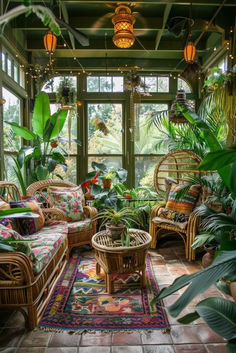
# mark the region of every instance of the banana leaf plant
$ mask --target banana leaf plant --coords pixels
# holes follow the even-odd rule
[[[20,126],[14,122],[5,121],[5,123],[9,124],[14,132],[25,140],[31,142],[31,146],[27,145],[23,146],[17,155],[17,161],[15,161],[15,171],[21,185],[23,194],[25,189],[24,180],[22,177],[22,168],[26,167],[28,176],[30,176],[29,183],[39,180],[47,179],[49,176],[55,169],[57,165],[61,165],[66,172],[67,168],[65,155],[69,155],[64,148],[59,144],[62,142],[69,142],[69,139],[60,137],[59,135],[66,121],[68,110],[59,110],[51,116],[50,111],[50,103],[48,95],[44,92],[40,92],[36,98],[34,108],[32,122],[32,131],[25,127]],[[80,144],[79,140],[73,139],[77,144]]]

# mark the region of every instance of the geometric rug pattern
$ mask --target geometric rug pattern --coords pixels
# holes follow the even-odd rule
[[[57,283],[50,300],[39,323],[38,327],[47,330],[58,331],[67,330],[72,332],[95,331],[119,331],[168,329],[169,325],[165,311],[162,307],[162,301],[152,306],[151,301],[159,292],[159,290],[152,266],[151,257],[148,255],[146,259],[146,286],[140,289],[140,277],[137,273],[120,275],[116,278],[114,284],[114,294],[107,294],[105,290],[105,284],[103,271],[98,275],[96,275],[96,261],[92,252],[83,254],[75,255],[69,260],[60,278]]]

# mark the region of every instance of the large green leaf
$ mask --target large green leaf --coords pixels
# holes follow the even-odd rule
[[[126,170],[122,168],[121,168],[117,170],[116,174],[120,181],[121,183],[122,181],[122,183],[126,181],[128,173],[127,170]]]
[[[232,339],[234,340],[231,340],[227,343],[226,348],[227,353],[236,353],[236,339]]]
[[[10,125],[12,129],[15,133],[17,135],[25,139],[26,140],[34,140],[37,136],[31,131],[28,128],[19,126],[18,124],[14,122],[4,121],[5,123]]]
[[[47,167],[40,165],[38,165],[35,170],[35,172],[37,176],[38,180],[43,180],[47,179],[48,175],[49,172]]]
[[[18,153],[17,158],[18,161],[21,167],[22,167],[24,163],[28,161],[28,160],[32,158],[39,159],[41,155],[41,153],[40,149],[36,146],[37,147],[23,146]]]
[[[236,161],[232,164],[231,168],[230,179],[230,189],[232,193],[232,196],[235,200],[236,198]],[[236,157],[236,154],[235,155]]]
[[[42,138],[43,138],[43,135],[45,127],[47,122],[50,117],[50,104],[48,95],[44,92],[40,92],[36,98],[34,107],[32,123],[33,128],[34,132]]]
[[[106,172],[107,170],[107,169],[106,165],[102,163],[98,163],[94,161],[91,163],[92,168],[97,171],[102,170],[100,171]]]
[[[196,311],[204,320],[211,329],[219,335],[227,339],[232,339],[236,338],[236,303],[233,302],[220,297],[211,297],[202,301],[195,306]]]
[[[188,288],[185,291],[175,303],[169,307],[169,311],[171,315],[175,317],[179,315],[182,310],[199,294],[203,292],[213,284],[216,284],[217,281],[232,271],[236,271],[236,250],[232,251],[222,251],[219,255],[214,261],[212,265],[208,267],[203,270],[190,275],[185,275],[178,278],[167,288],[162,289],[160,293],[153,301],[153,304],[161,299],[166,297],[184,287],[189,284]]]
[[[52,155],[52,159],[58,162],[59,163],[65,163],[65,158],[61,153],[57,152],[53,152]]]
[[[68,111],[66,110],[59,110],[51,116],[47,122],[43,133],[43,137],[44,141],[49,141],[56,138],[58,136],[62,129],[66,120],[67,115]]]
[[[236,161],[236,150],[229,150],[223,149],[225,150],[218,150],[213,152],[209,152],[204,158],[202,162],[200,164],[199,169],[204,170],[218,170],[225,166],[230,164]]]

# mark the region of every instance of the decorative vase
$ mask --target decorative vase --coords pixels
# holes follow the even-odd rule
[[[111,187],[112,181],[111,179],[104,179],[102,180],[103,186],[103,188],[108,189],[112,188]]]
[[[205,268],[211,265],[214,259],[215,254],[217,247],[213,245],[207,244],[205,245],[204,246],[204,250],[207,252],[203,255],[202,260],[202,266]]]
[[[126,228],[126,227],[123,223],[117,224],[119,225],[114,225],[110,223],[106,223],[105,228],[106,226],[106,231],[112,239],[112,241],[120,240],[123,233]]]

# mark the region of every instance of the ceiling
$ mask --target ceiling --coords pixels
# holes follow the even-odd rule
[[[76,0],[63,0],[68,16],[70,25],[86,34],[89,38],[90,45],[86,47],[81,46],[76,40],[74,49],[67,30],[62,27],[62,35],[58,40],[58,46],[54,54],[56,68],[61,69],[65,68],[76,69],[81,69],[80,63],[86,69],[115,69],[127,65],[137,65],[146,70],[173,71],[182,71],[186,65],[183,59],[184,31],[177,37],[166,28],[171,18],[178,16],[189,17],[190,11],[190,1],[184,0],[167,0],[163,1],[153,0],[146,0],[136,1],[133,11],[138,12],[139,14],[134,25],[134,33],[137,39],[130,49],[119,49],[112,43],[113,29],[111,18],[106,15],[113,12],[118,2],[114,1],[92,0],[88,1]],[[192,4],[192,16],[194,23],[192,30],[192,39],[197,42],[197,59],[205,69],[211,59],[222,52],[222,45],[224,46],[229,36],[230,26],[235,26],[236,0],[194,0]],[[48,60],[43,44],[43,37],[47,30],[35,15],[31,14],[29,17],[21,16],[11,22],[11,27],[16,38],[20,38],[30,61],[45,64]],[[34,4],[39,4],[50,7],[54,12],[56,16],[60,16],[58,6],[53,8],[51,0],[34,1]],[[21,4],[21,1],[10,0],[9,9]],[[121,3],[131,4],[125,1]],[[63,47],[64,42],[67,46]]]

